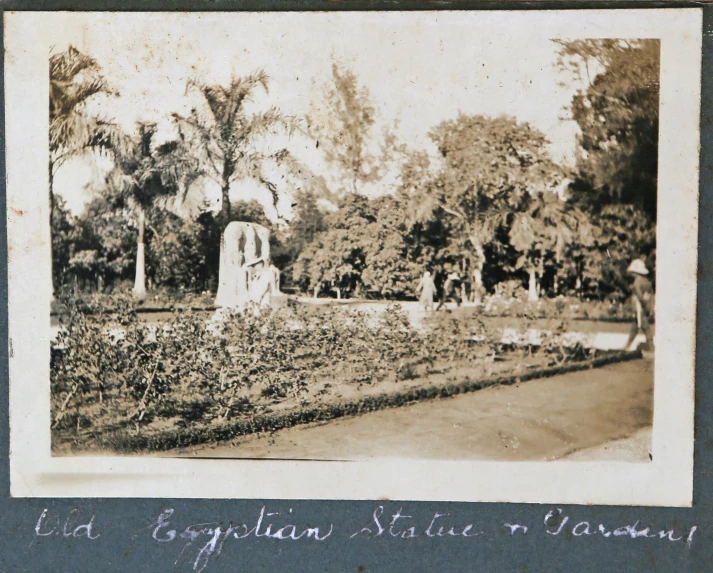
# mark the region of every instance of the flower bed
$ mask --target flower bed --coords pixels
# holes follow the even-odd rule
[[[236,314],[221,322],[208,322],[190,312],[177,311],[159,326],[142,323],[128,300],[116,299],[109,310],[97,305],[67,306],[62,314],[63,329],[52,346],[51,381],[53,447],[58,451],[110,448],[117,451],[134,451],[141,448],[164,449],[218,439],[227,432],[267,431],[273,421],[280,427],[324,415],[398,404],[410,397],[465,383],[480,384],[487,380],[527,376],[542,369],[562,368],[596,358],[598,352],[562,343],[564,331],[546,336],[537,347],[502,344],[502,330],[489,326],[476,315],[465,317],[438,315],[428,330],[416,330],[396,304],[377,317],[340,308],[305,308],[294,303],[262,316]]]
[[[508,297],[496,294],[485,297],[483,304],[483,308],[486,315],[493,316],[541,318],[554,318],[568,320],[582,320],[580,319],[607,321],[633,321],[635,317],[632,305],[616,301],[581,300],[576,298],[561,296],[554,298],[542,298],[536,302],[530,302],[524,297]]]

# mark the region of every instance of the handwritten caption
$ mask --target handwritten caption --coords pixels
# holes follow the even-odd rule
[[[409,514],[401,507],[391,511],[379,504],[361,527],[353,528],[341,527],[333,523],[302,523],[290,508],[286,513],[270,511],[264,505],[252,519],[239,524],[211,522],[182,524],[174,509],[164,509],[148,528],[153,541],[159,544],[176,544],[180,549],[175,566],[188,565],[193,571],[200,573],[221,554],[228,543],[250,538],[261,538],[290,543],[299,542],[322,544],[339,537],[350,540],[367,539],[391,539],[395,540],[472,538],[491,539],[495,533],[509,538],[537,535],[583,538],[594,537],[609,539],[623,538],[638,539],[649,539],[691,547],[698,527],[694,525],[687,529],[678,531],[672,528],[658,528],[636,522],[615,527],[594,521],[576,521],[559,508],[548,509],[539,523],[531,524],[511,523],[507,522],[488,529],[464,521],[449,513],[436,512],[424,521]],[[103,535],[96,525],[97,517],[93,513],[87,520],[77,508],[64,515],[44,509],[35,525],[35,534],[40,537],[97,540]]]

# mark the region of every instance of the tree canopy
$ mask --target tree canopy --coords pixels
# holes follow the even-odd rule
[[[88,102],[95,96],[102,94],[112,96],[119,95],[110,86],[102,74],[98,62],[70,46],[66,51],[52,55],[49,62],[49,100],[50,194],[52,190],[52,179],[58,168],[69,158],[91,150],[125,150],[127,142],[125,136],[117,124],[87,109]]]
[[[658,153],[660,40],[577,40],[560,43],[560,66],[573,71],[578,78],[586,75],[587,88],[578,91],[572,100],[571,113],[581,132],[579,143],[583,151],[578,164],[579,171],[578,200],[586,203],[594,210],[606,204],[619,203],[632,204],[640,208],[654,221],[656,216]]]
[[[156,124],[140,121],[136,135],[125,135],[112,122],[90,112],[89,100],[98,95],[116,96],[95,61],[71,48],[50,60],[50,174],[70,156],[94,149],[111,151],[115,160],[107,185],[77,218],[62,205],[52,218],[55,277],[65,282],[70,275],[88,280],[123,280],[144,266],[127,229],[138,228],[138,244],[147,244],[148,280],[174,288],[205,289],[220,285],[221,234],[232,220],[258,223],[271,229],[272,260],[301,290],[334,290],[338,296],[364,294],[394,299],[413,296],[422,273],[429,269],[439,286],[448,272],[458,270],[471,297],[504,281],[528,282],[535,297],[541,286],[553,294],[576,291],[589,296],[624,296],[628,290],[625,269],[632,258],[644,257],[652,269],[655,259],[659,41],[579,40],[559,42],[559,67],[580,84],[568,109],[580,129],[577,165],[565,168],[551,158],[547,137],[530,124],[511,117],[461,113],[430,128],[432,148],[412,149],[397,140],[396,129],[376,135],[377,109],[356,74],[335,62],[321,109],[311,111],[301,136],[313,136],[311,152],[323,160],[323,170],[312,173],[289,150],[286,142],[299,122],[274,107],[260,106],[258,96],[268,95],[269,77],[262,71],[232,79],[226,86],[189,80],[186,91],[194,105],[186,115],[171,114],[178,133],[173,141],[156,144]],[[221,211],[180,216],[160,207],[184,198],[197,179],[210,179],[220,186]],[[292,193],[292,220],[270,221],[260,201],[230,202],[230,186],[247,178],[257,182],[275,208],[286,190]],[[387,185],[396,163],[399,177]],[[326,163],[339,174],[336,183]],[[368,186],[378,181],[377,194]]]
[[[310,116],[310,128],[317,145],[322,151],[326,160],[332,164],[337,166],[340,172],[344,189],[353,193],[360,191],[363,184],[375,181],[381,176],[381,160],[374,153],[372,139],[376,113],[367,89],[359,85],[357,75],[335,62],[332,67],[332,83],[325,93],[324,109]]]
[[[267,152],[261,149],[259,140],[282,129],[291,132],[294,126],[292,118],[286,117],[275,107],[252,113],[246,111],[245,104],[253,99],[260,88],[268,93],[269,78],[265,72],[258,71],[243,77],[233,77],[228,85],[207,84],[197,80],[188,81],[187,90],[196,92],[202,100],[200,105],[193,107],[187,117],[174,113],[174,119],[179,129],[183,153],[198,159],[200,166],[194,177],[205,176],[220,185],[222,199],[221,220],[224,228],[231,220],[230,185],[241,179],[252,179],[257,181],[269,192],[274,205],[278,200],[278,188],[265,172],[266,163],[280,164],[290,157],[285,148]]]
[[[592,247],[579,249],[576,257],[582,269],[586,290],[600,295],[627,292],[626,267],[633,258],[645,258],[651,270],[655,266],[658,160],[660,51],[660,40],[644,39],[640,40],[591,40],[559,41],[560,67],[585,84],[573,97],[570,111],[580,130],[579,145],[582,151],[578,159],[576,177],[570,190],[571,201],[589,215],[592,226],[600,232]]]

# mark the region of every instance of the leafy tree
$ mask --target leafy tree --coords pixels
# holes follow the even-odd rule
[[[529,301],[536,301],[539,297],[539,287],[538,278],[544,275],[546,266],[552,267],[556,282],[557,272],[565,259],[569,247],[575,244],[579,246],[592,246],[594,241],[594,231],[588,221],[588,217],[571,204],[566,202],[553,192],[537,192],[523,197],[523,205],[515,210],[509,233],[510,244],[521,254],[514,267],[527,271],[529,278]]]
[[[450,232],[452,224],[451,217],[441,217],[443,213],[435,208],[430,197],[434,190],[436,178],[433,172],[435,168],[426,152],[409,150],[405,153],[400,175],[400,186],[397,193],[397,201],[406,215],[405,237],[409,245],[409,250],[414,261],[418,262],[424,270],[434,271],[461,261],[461,253],[453,249]]]
[[[201,221],[192,219],[185,220],[167,211],[157,211],[152,218],[150,246],[148,257],[150,264],[148,273],[155,285],[185,289],[192,291],[205,289],[207,279],[211,270],[217,271],[217,267],[209,270],[209,249],[206,248],[204,236],[206,230]]]
[[[590,248],[584,247],[579,258],[582,289],[588,296],[603,297],[611,297],[621,300],[630,290],[630,280],[626,271],[629,264],[634,258],[643,258],[651,271],[655,271],[656,263],[656,229],[646,214],[640,209],[632,205],[614,204],[603,207],[595,219],[598,231],[594,245]],[[654,272],[651,279],[655,278]]]
[[[574,41],[560,41],[560,67],[585,86],[574,95],[570,110],[581,131],[579,142],[583,152],[578,161],[578,177],[570,189],[572,201],[591,216],[592,223],[600,230],[600,235],[592,248],[581,249],[576,253],[578,285],[588,294],[615,295],[620,297],[628,291],[625,269],[631,259],[642,257],[649,261],[649,268],[653,268],[655,261],[655,231],[657,198],[660,40],[578,40]]]
[[[303,246],[312,242],[317,234],[327,229],[327,223],[325,214],[319,206],[316,198],[313,193],[303,192],[295,195],[294,200],[295,214],[293,218],[290,222],[291,240]]]
[[[295,265],[300,255],[310,243],[312,243],[319,234],[327,230],[326,214],[319,206],[315,193],[311,191],[298,191],[293,198],[293,216],[289,223],[289,227],[283,234],[277,228],[275,235],[281,235],[282,239],[279,245],[271,249],[273,263],[284,272],[286,277],[298,286],[302,290],[306,290],[309,286],[307,276],[303,273],[295,273]]]
[[[69,267],[75,279],[75,287],[80,280],[83,286],[90,282],[94,286],[96,280],[100,282],[105,261],[101,257],[99,250],[78,250],[71,258],[69,262]]]
[[[376,221],[377,215],[373,203],[363,196],[350,194],[343,198],[339,209],[326,218],[327,230],[317,234],[301,253],[295,263],[293,271],[293,280],[297,283],[312,289],[316,296],[325,284],[335,290],[340,298],[343,291],[352,292],[359,286],[365,263],[364,241],[369,239],[366,232],[368,225]]]
[[[51,229],[52,251],[53,284],[58,286],[64,283],[67,274],[69,270],[69,262],[72,256],[76,233],[75,231],[77,223],[75,219],[67,208],[64,199],[60,196],[56,196],[54,202],[54,207],[52,211]]]
[[[349,194],[343,198],[337,211],[325,217],[325,230],[318,232],[304,248],[294,264],[293,279],[304,288],[312,288],[319,292],[324,284],[337,292],[338,298],[344,293],[358,295],[363,289],[385,298],[412,297],[415,293],[415,288],[424,269],[430,267],[432,251],[422,245],[417,234],[421,227],[411,225],[406,207],[408,202],[406,197],[385,195],[371,200],[359,194]]]
[[[59,168],[69,159],[89,152],[126,149],[126,141],[121,130],[115,123],[88,110],[88,103],[98,95],[118,95],[109,86],[102,74],[98,62],[70,46],[66,51],[51,55],[49,61],[49,191],[50,221],[52,221],[55,204],[54,188],[54,178]]]
[[[560,67],[571,72],[576,80],[584,82],[587,87],[578,91],[573,98],[570,110],[581,131],[579,142],[584,152],[579,161],[579,169],[586,201],[594,207],[617,202],[637,205],[655,221],[658,157],[660,40],[577,40],[573,41],[559,41]]]
[[[295,282],[306,283],[314,290],[315,298],[325,284],[335,290],[339,299],[343,292],[353,292],[357,287],[364,264],[364,255],[359,245],[355,243],[352,236],[347,229],[342,228],[330,230],[319,236],[317,240],[306,248],[300,256],[295,266]]]
[[[136,243],[136,233],[132,214],[125,209],[116,208],[119,199],[111,195],[108,189],[88,203],[83,215],[79,219],[84,248],[96,250],[100,253],[103,264],[100,270],[101,276],[106,284],[131,279],[135,273],[136,258],[133,256]]]
[[[377,292],[384,298],[400,298],[406,296],[415,296],[415,289],[426,265],[419,258],[419,250],[411,239],[412,230],[404,204],[399,198],[384,196],[374,201],[377,212],[377,220],[367,225],[363,247],[365,255],[363,271],[360,278],[367,291]]]
[[[245,201],[241,200],[233,203],[231,207],[231,220],[255,223],[264,226],[268,228],[272,228],[272,224],[265,214],[263,206],[257,201],[253,199],[254,200]]]
[[[369,151],[369,146],[376,114],[367,89],[359,86],[357,77],[353,72],[334,63],[332,67],[332,84],[327,91],[325,101],[325,112],[310,117],[310,127],[319,147],[323,152],[327,161],[339,167],[343,175],[346,189],[353,193],[358,192],[363,184],[377,180],[381,175],[377,158]]]
[[[117,202],[108,189],[104,189],[91,200],[80,215],[73,217],[64,209],[61,197],[57,196],[53,227],[53,255],[57,287],[68,285],[72,281],[78,286],[80,281],[83,287],[90,283],[94,288],[128,278],[134,270],[134,261],[132,255],[136,238],[130,226],[130,221],[126,212],[115,207]]]
[[[433,177],[422,182],[410,192],[415,220],[424,222],[442,219],[448,226],[449,244],[445,252],[448,258],[459,262],[462,270],[467,270],[473,276],[473,286],[480,290],[486,262],[486,247],[497,241],[503,230],[508,228],[513,210],[519,207],[528,195],[555,191],[564,178],[564,172],[548,156],[545,137],[526,123],[518,123],[515,119],[503,116],[496,118],[460,114],[456,119],[442,122],[429,133],[443,158]],[[412,171],[411,178],[426,168],[422,157],[408,166]]]

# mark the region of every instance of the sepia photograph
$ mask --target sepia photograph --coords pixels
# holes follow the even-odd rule
[[[20,141],[38,178],[32,206],[20,188],[12,192],[13,156],[8,154],[10,279],[11,357],[19,350],[12,330],[46,322],[43,344],[25,358],[47,376],[21,391],[41,395],[31,416],[10,410],[36,444],[42,456],[64,480],[111,461],[125,473],[186,464],[243,463],[259,471],[264,460],[299,463],[304,480],[324,461],[444,468],[493,462],[505,473],[511,461],[523,480],[531,461],[563,473],[610,466],[635,477],[677,449],[691,457],[692,437],[700,52],[677,72],[689,83],[667,79],[665,67],[689,44],[700,51],[700,12],[691,10],[589,12],[613,25],[587,33],[585,13],[453,13],[11,14],[5,24],[10,45],[23,48],[8,55],[6,83],[11,90],[15,68],[23,91],[5,98],[10,136],[14,114],[45,102],[37,121],[13,125],[44,145],[30,150]],[[655,441],[676,415],[691,443]],[[48,31],[39,47],[27,48],[26,30],[39,23]],[[578,501],[607,501],[583,490],[569,484]],[[13,306],[34,318],[19,327]],[[13,266],[14,249],[24,252],[23,266]],[[438,497],[461,500],[463,494],[440,490]],[[663,36],[663,22],[673,22],[670,41]],[[34,68],[19,70],[22,55]]]

